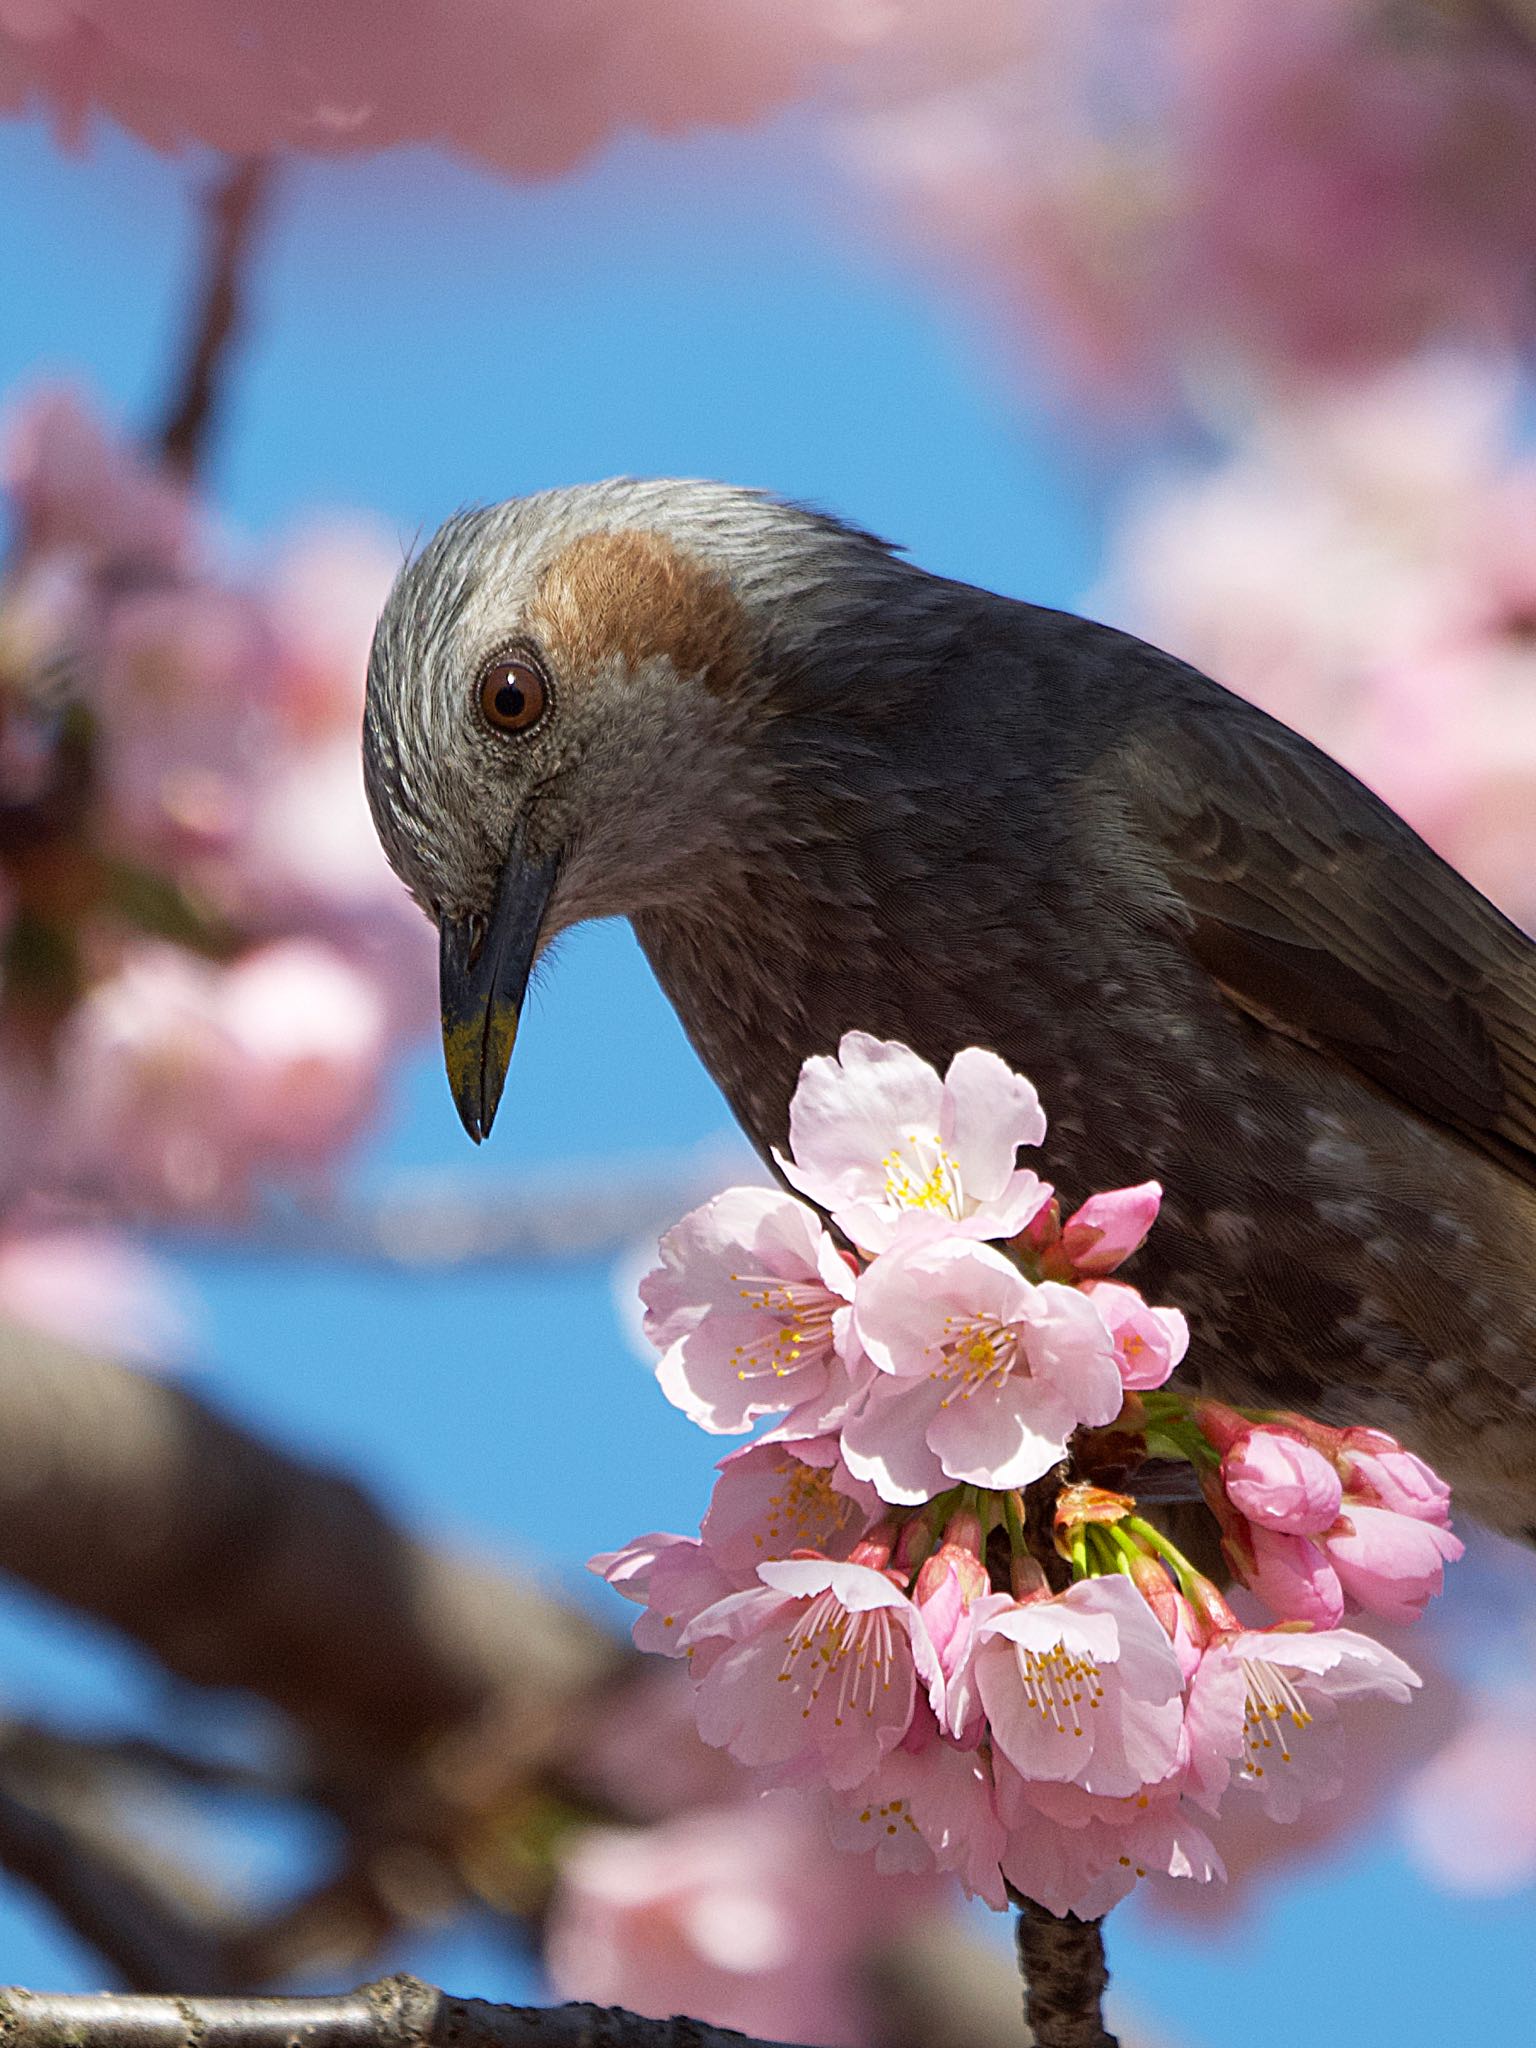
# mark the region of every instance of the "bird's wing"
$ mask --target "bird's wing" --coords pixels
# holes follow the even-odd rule
[[[1263,1024],[1342,1058],[1421,1114],[1449,1126],[1536,1185],[1536,946],[1337,763],[1261,714],[1226,697],[1220,705],[1191,705],[1115,748],[1115,784],[1137,856],[1149,861],[1173,894],[1164,900],[1190,949],[1229,999]]]

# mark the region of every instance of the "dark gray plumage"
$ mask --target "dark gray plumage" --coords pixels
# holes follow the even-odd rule
[[[989,1045],[1036,1081],[1052,1123],[1042,1166],[1066,1198],[1156,1175],[1168,1191],[1162,1218],[1130,1277],[1191,1314],[1191,1371],[1227,1397],[1388,1427],[1447,1471],[1465,1507],[1510,1532],[1536,1525],[1536,948],[1334,761],[1186,665],[1122,633],[925,574],[868,536],[753,494],[705,484],[615,482],[518,501],[451,521],[398,579],[374,643],[365,738],[369,792],[383,843],[403,879],[495,991],[472,1001],[516,1007],[522,973],[500,927],[521,919],[526,952],[584,916],[626,914],[701,1055],[759,1147],[781,1144],[799,1063],[853,1027],[905,1040],[938,1065],[967,1043]],[[548,706],[527,731],[497,732],[481,709],[478,678],[509,651],[548,682]],[[489,1128],[500,1072],[482,1040],[455,1088],[474,1134]]]

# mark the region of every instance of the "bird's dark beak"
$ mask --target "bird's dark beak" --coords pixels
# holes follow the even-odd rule
[[[530,859],[515,839],[501,873],[490,915],[441,918],[440,981],[444,1058],[453,1099],[464,1128],[477,1144],[490,1134],[517,1034],[520,1012],[544,914],[555,881],[557,861]]]

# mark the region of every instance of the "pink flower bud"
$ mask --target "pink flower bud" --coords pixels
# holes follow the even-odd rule
[[[1187,1322],[1180,1311],[1147,1304],[1137,1289],[1117,1280],[1085,1280],[1080,1290],[1092,1301],[1112,1339],[1122,1386],[1128,1390],[1151,1390],[1163,1385],[1186,1353],[1189,1337]]]
[[[1220,1402],[1212,1400],[1202,1400],[1192,1404],[1191,1415],[1198,1428],[1217,1451],[1223,1453],[1255,1427],[1250,1418]]]
[[[967,1603],[983,1596],[991,1590],[989,1575],[979,1557],[972,1552],[946,1541],[925,1563],[918,1575],[913,1596],[919,1606],[934,1596],[947,1581],[953,1580],[959,1600]]]
[[[1131,1579],[1171,1639],[1177,1634],[1179,1595],[1171,1577],[1160,1561],[1144,1552],[1138,1550],[1128,1558]]]
[[[1081,1277],[1099,1277],[1110,1274],[1142,1245],[1156,1219],[1163,1190],[1155,1180],[1134,1187],[1093,1194],[1064,1224],[1060,1247]]]
[[[1245,1583],[1280,1619],[1306,1621],[1319,1628],[1333,1628],[1341,1621],[1345,1600],[1337,1571],[1317,1545],[1303,1537],[1279,1533],[1251,1524],[1248,1532],[1253,1562],[1240,1571]]]
[[[1428,1599],[1441,1591],[1444,1564],[1459,1559],[1465,1546],[1447,1530],[1424,1520],[1352,1503],[1345,1517],[1325,1541],[1329,1562],[1345,1594],[1355,1605],[1388,1620],[1409,1621],[1418,1619]]]
[[[1317,1450],[1284,1432],[1258,1427],[1229,1446],[1222,1463],[1222,1480],[1230,1500],[1250,1522],[1267,1529],[1295,1536],[1313,1535],[1331,1527],[1340,1513],[1342,1486],[1336,1470]]]
[[[1414,1454],[1399,1447],[1381,1451],[1357,1450],[1351,1446],[1345,1451],[1344,1464],[1347,1503],[1352,1507],[1356,1501],[1417,1520],[1445,1527],[1449,1522],[1450,1489],[1428,1464]]]

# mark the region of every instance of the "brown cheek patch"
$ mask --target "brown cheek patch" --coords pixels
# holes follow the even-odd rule
[[[627,530],[584,535],[555,558],[542,577],[527,616],[549,649],[558,670],[583,676],[605,660],[618,655],[632,670],[651,657],[665,656],[679,675],[700,675],[712,693],[727,694],[737,686],[749,666],[746,614],[723,578],[652,531]]]

